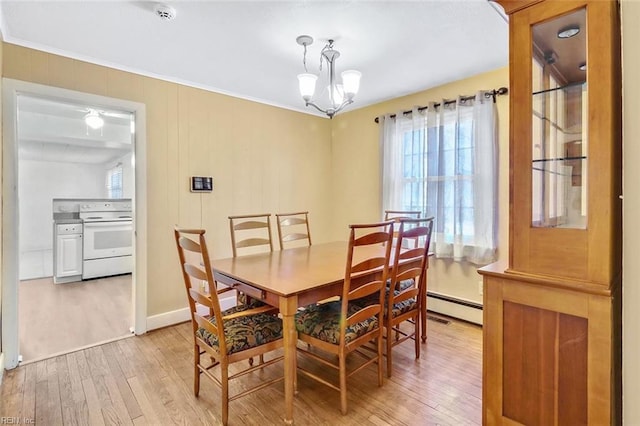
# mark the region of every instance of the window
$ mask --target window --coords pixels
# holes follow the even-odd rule
[[[397,114],[398,120],[386,116],[383,122],[382,146],[383,160],[383,210],[402,210],[421,211],[424,217],[435,217],[435,223],[432,248],[437,256],[469,261],[482,264],[495,261],[497,210],[497,144],[495,124],[495,108],[491,100],[481,101],[476,100],[443,107],[430,105],[427,114],[414,110],[410,117]]]
[[[107,188],[107,197],[113,199],[123,198],[123,175],[122,164],[118,164],[107,172],[107,180],[106,184]]]

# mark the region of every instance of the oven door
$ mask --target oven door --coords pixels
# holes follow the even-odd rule
[[[92,222],[84,221],[83,249],[83,259],[85,260],[124,256],[128,256],[132,255],[133,229],[132,221],[110,221]]]

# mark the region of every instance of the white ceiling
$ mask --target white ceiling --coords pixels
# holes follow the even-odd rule
[[[120,1],[12,1],[1,0],[0,4],[1,26],[5,41],[92,62],[312,114],[318,113],[304,106],[298,92],[296,74],[303,72],[302,49],[295,41],[298,35],[309,34],[317,41],[309,47],[308,62],[310,72],[317,72],[319,53],[326,39],[333,38],[341,56],[336,62],[336,70],[357,69],[363,73],[360,91],[350,108],[354,109],[419,91],[504,66],[508,64],[508,25],[494,4],[485,0],[359,1],[177,1],[165,2],[177,9],[176,19],[165,22],[153,13],[156,2]]]
[[[18,120],[17,133],[19,159],[52,162],[95,164],[107,164],[120,159],[133,151],[132,124],[134,117],[132,113],[110,110],[94,105],[82,105],[50,99],[21,94],[17,100]],[[85,124],[84,117],[90,108],[98,111],[104,120],[104,126],[100,129],[92,129]]]

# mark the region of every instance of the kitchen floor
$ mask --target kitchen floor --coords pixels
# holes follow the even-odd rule
[[[131,335],[130,328],[132,324],[132,274],[61,284],[54,284],[51,277],[20,282],[19,301],[20,352],[22,356],[22,362],[30,362],[107,341]]]

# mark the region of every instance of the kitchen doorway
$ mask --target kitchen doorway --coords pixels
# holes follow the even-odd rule
[[[2,346],[7,368],[14,368],[20,361],[20,345],[24,345],[26,362],[123,337],[132,333],[145,333],[146,313],[145,247],[146,199],[144,191],[145,139],[145,108],[142,104],[3,78],[4,123],[3,134],[3,183]],[[40,336],[52,336],[52,342],[47,344],[28,328],[38,321]],[[84,222],[91,223],[91,238],[83,238]],[[49,323],[56,328],[49,333],[43,330]],[[24,288],[24,297],[43,297],[32,301],[20,296]],[[60,308],[58,313],[50,312],[51,306]],[[68,341],[67,347],[60,346],[62,340]],[[92,247],[83,247],[89,240]],[[33,337],[33,344],[24,341]],[[111,312],[119,318],[111,318]]]

